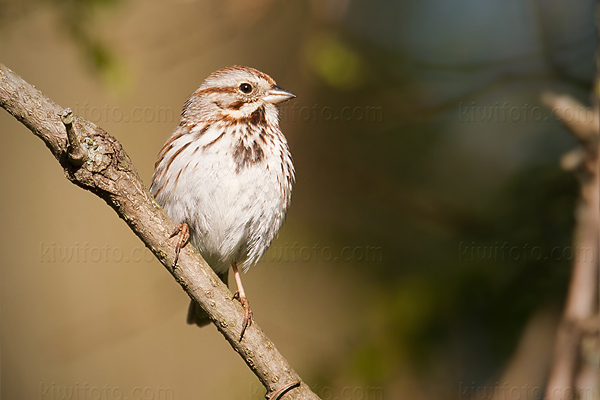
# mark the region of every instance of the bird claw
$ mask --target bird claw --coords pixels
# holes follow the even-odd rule
[[[170,239],[178,235],[179,237],[175,249],[175,258],[173,264],[173,270],[176,266],[179,258],[180,251],[187,245],[190,237],[189,229],[189,225],[186,223],[181,223],[176,226],[175,230],[171,234],[169,238]]]
[[[242,330],[240,336],[240,341],[242,340],[245,332],[247,328],[248,327],[252,324],[253,318],[253,313],[249,306],[249,305],[246,299],[244,298],[245,301],[240,300],[244,309],[244,318],[242,326]]]
[[[245,332],[248,327],[251,326],[253,319],[253,313],[245,296],[241,298],[239,291],[236,291],[233,296],[233,299],[239,300],[241,304],[244,309],[244,319],[242,324],[242,328],[240,337],[240,341],[242,340]]]

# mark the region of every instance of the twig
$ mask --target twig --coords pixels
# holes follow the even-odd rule
[[[586,359],[584,352],[599,352],[598,348],[590,350],[585,349],[590,337],[597,337],[599,329],[589,330],[590,321],[597,320],[598,306],[597,302],[599,273],[600,179],[600,159],[599,155],[600,127],[598,108],[588,109],[570,97],[547,93],[541,98],[561,119],[566,126],[581,143],[581,147],[566,154],[560,161],[564,168],[575,172],[580,182],[580,194],[576,209],[576,222],[573,241],[573,249],[577,249],[574,259],[571,280],[565,308],[557,334],[552,364],[546,390],[546,399],[557,400],[578,398],[583,396],[573,397],[573,393],[589,395],[589,391],[598,391],[598,366]]]
[[[84,149],[77,134],[73,125],[74,115],[71,109],[67,107],[61,115],[61,119],[66,129],[68,141],[68,154],[69,158],[73,164],[80,166],[85,162],[86,154]]]
[[[232,294],[192,246],[187,246],[181,251],[176,269],[172,269],[175,257],[175,243],[169,237],[176,227],[144,186],[129,158],[118,141],[92,123],[77,117],[71,121],[70,114],[44,96],[36,89],[6,67],[0,63],[0,106],[20,121],[43,141],[61,165],[70,181],[104,199],[128,225],[172,275],[194,301],[198,302],[233,348],[239,354],[265,387],[268,393],[286,392],[285,399],[319,399],[301,379],[256,323],[247,328],[243,341],[237,339],[245,315],[239,303],[232,300]],[[84,151],[77,135],[86,138]],[[294,390],[284,391],[295,386],[297,381],[301,384]],[[72,159],[82,163],[78,166],[73,166]]]

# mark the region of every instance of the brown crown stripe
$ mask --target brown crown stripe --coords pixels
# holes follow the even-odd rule
[[[229,66],[231,67],[226,67],[219,70],[210,75],[212,76],[210,77],[218,76],[225,72],[235,70],[239,70],[248,72],[256,75],[268,81],[270,84],[275,85],[276,83],[270,76],[260,71],[250,67],[240,66]]]

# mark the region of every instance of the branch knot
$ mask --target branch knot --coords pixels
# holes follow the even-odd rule
[[[69,108],[66,108],[61,115],[61,120],[65,126],[67,134],[68,142],[67,150],[69,161],[70,159],[71,163],[77,166],[81,166],[85,162],[87,157],[87,153],[82,144],[73,125],[74,117],[73,111]]]

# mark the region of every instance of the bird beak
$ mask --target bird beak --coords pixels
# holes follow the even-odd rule
[[[278,104],[285,101],[296,97],[295,95],[275,85],[273,85],[265,94],[262,99],[266,102],[274,104]]]

